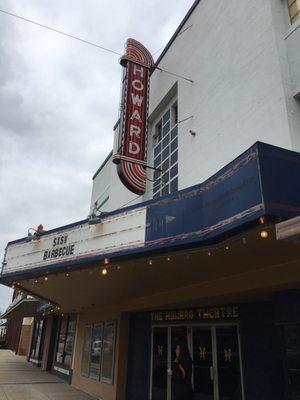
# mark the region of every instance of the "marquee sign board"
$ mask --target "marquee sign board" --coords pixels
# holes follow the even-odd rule
[[[117,252],[135,250],[144,245],[146,213],[146,207],[138,207],[140,208],[126,211],[122,211],[117,214],[107,217],[103,223],[95,225],[89,225],[87,221],[58,229],[43,233],[38,240],[33,240],[29,242],[25,240],[20,240],[10,243],[7,247],[3,268],[2,275],[18,274],[30,271],[33,273],[38,269],[44,269],[49,272],[54,268],[62,268],[68,265],[74,265],[96,257],[101,259],[108,254],[113,254]]]
[[[169,195],[107,213],[99,224],[89,225],[87,220],[81,221],[49,231],[43,231],[39,239],[28,242],[25,237],[9,243],[6,250],[2,271],[1,282],[18,279],[46,272],[63,271],[76,265],[95,265],[107,257],[113,260],[146,256],[150,254],[198,246],[219,240],[220,236],[244,232],[249,223],[257,222],[260,216],[270,216],[290,218],[300,215],[300,154],[261,143],[257,143],[240,156],[203,183]],[[236,315],[236,310],[209,309],[187,314],[169,313],[165,318],[176,320],[182,318],[217,318],[225,312],[229,315]]]
[[[131,191],[140,195],[145,193],[146,185],[146,171],[145,167],[146,163],[147,139],[148,102],[149,94],[149,83],[150,71],[154,64],[153,58],[147,49],[140,43],[133,39],[128,39],[126,43],[126,48],[125,55],[121,57],[120,62],[124,69],[123,89],[122,90],[119,145],[118,152],[113,158],[113,162],[117,164],[117,172],[123,184]]]

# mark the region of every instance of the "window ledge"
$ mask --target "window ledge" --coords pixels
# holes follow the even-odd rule
[[[284,41],[285,40],[295,31],[299,28],[300,28],[300,20],[292,24],[286,33],[284,37]]]
[[[292,94],[294,98],[295,98],[300,100],[300,87],[299,87],[295,90],[293,90]]]

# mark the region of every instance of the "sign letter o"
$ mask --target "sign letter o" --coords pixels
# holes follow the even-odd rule
[[[144,90],[144,84],[139,80],[133,80],[132,83],[133,88],[138,91],[140,91]]]

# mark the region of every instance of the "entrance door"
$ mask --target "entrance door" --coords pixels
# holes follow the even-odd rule
[[[173,363],[176,358],[175,348],[178,344],[181,348],[188,348],[192,359],[192,375],[191,379],[194,393],[194,400],[243,400],[241,380],[240,355],[237,326],[216,326],[207,327],[201,326],[195,326],[193,327],[181,326],[157,327],[153,328],[152,343],[152,371],[150,400],[172,400],[176,398],[176,393],[171,392],[175,390],[172,384],[172,377],[168,375],[167,370],[172,367]]]
[[[152,370],[151,395],[153,400],[167,400],[168,392],[168,379],[167,375],[168,361],[168,327],[158,327],[153,329],[152,344]]]
[[[227,326],[225,327],[218,327],[215,329],[216,335],[217,368],[217,376],[219,396],[219,400],[242,400],[241,374],[239,345],[238,341],[237,326]]]
[[[211,328],[200,328],[193,328],[193,347],[192,356],[194,369],[193,378],[194,396],[194,400],[214,400],[214,391],[213,368],[214,362],[213,358],[212,341],[212,335]]]

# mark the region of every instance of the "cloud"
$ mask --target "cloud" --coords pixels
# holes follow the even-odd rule
[[[28,227],[34,227],[41,223],[48,229],[84,218],[88,215],[93,175],[112,147],[113,137],[112,129],[118,115],[119,96],[121,72],[117,56],[0,13],[0,222],[0,257],[3,253],[7,242],[26,235]],[[117,0],[42,0],[0,0],[0,8],[7,10],[94,42],[122,53],[127,37],[133,37],[145,44],[152,53],[165,45],[183,17],[193,1],[154,0],[150,2],[138,0],[128,0],[124,2]],[[11,292],[2,286],[0,290],[0,308],[6,307],[10,301]]]

